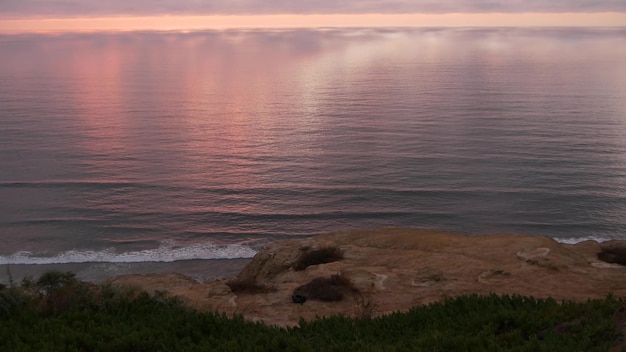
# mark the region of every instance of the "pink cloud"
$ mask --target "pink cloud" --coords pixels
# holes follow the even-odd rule
[[[481,12],[602,12],[607,11],[626,12],[626,1],[622,0],[512,0],[508,1],[488,0],[396,0],[387,1],[373,0],[318,0],[314,1],[274,0],[214,0],[210,1],[194,0],[106,0],[0,0],[0,17],[49,16],[89,16],[132,15],[181,14],[191,15],[214,14],[265,14],[288,13],[422,13]]]

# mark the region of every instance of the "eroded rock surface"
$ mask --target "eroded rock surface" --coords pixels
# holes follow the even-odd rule
[[[350,316],[376,315],[407,310],[413,306],[435,302],[445,298],[474,293],[518,294],[539,297],[552,297],[559,300],[585,300],[589,298],[603,298],[612,293],[617,296],[626,295],[626,267],[601,261],[598,256],[604,246],[626,248],[626,241],[613,241],[609,243],[585,242],[574,245],[560,244],[550,238],[520,235],[504,235],[470,236],[430,231],[402,229],[382,229],[378,230],[333,233],[302,239],[275,242],[257,254],[238,276],[238,280],[250,280],[276,289],[272,292],[251,294],[231,292],[225,280],[201,283],[178,274],[156,275],[131,275],[110,279],[111,284],[136,286],[147,291],[167,291],[182,298],[195,308],[244,315],[247,319],[283,326],[296,325],[299,320],[339,314]],[[309,300],[302,304],[293,304],[292,297],[294,289],[318,277],[329,277],[337,274],[347,277],[360,293],[348,295],[341,302],[325,302]],[[343,260],[325,264],[314,265],[300,271],[293,270],[293,266],[303,251],[332,246],[339,247],[345,255]]]

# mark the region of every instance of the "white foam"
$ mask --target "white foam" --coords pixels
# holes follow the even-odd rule
[[[235,245],[219,246],[211,244],[200,244],[189,246],[176,246],[169,242],[165,242],[159,248],[127,252],[117,253],[114,248],[109,248],[100,251],[86,250],[72,250],[60,253],[53,256],[37,256],[30,252],[24,251],[18,252],[10,255],[0,256],[0,265],[13,264],[52,264],[85,263],[93,262],[100,263],[128,263],[151,262],[170,262],[186,260],[205,259],[226,259],[249,258],[253,257],[257,252],[251,248],[243,245]]]
[[[592,235],[590,236],[571,238],[554,238],[557,242],[567,244],[574,244],[582,242],[591,240],[593,241],[600,242],[598,243],[609,241],[614,239],[610,238],[595,236]]]

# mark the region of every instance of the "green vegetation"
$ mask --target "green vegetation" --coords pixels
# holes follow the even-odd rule
[[[245,321],[240,317],[230,318],[219,314],[197,312],[186,307],[181,301],[161,294],[151,295],[141,292],[120,290],[107,286],[94,286],[77,281],[72,274],[53,272],[18,286],[7,287],[0,291],[0,351],[312,351],[607,351],[621,342],[622,337],[616,328],[616,319],[621,319],[626,300],[612,297],[581,303],[566,302],[561,304],[551,299],[539,299],[517,296],[466,296],[377,318],[354,319],[335,317],[309,322],[302,321],[297,328],[283,329]]]
[[[315,265],[333,262],[342,260],[344,257],[343,251],[336,247],[324,247],[319,249],[311,250],[305,250],[298,258],[296,262],[293,267],[296,271],[300,271],[305,269],[310,266]]]

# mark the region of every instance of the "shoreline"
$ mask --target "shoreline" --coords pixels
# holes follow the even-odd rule
[[[33,264],[0,264],[0,284],[8,285],[11,281],[18,283],[25,278],[35,278],[48,271],[73,272],[79,280],[98,284],[118,276],[133,275],[172,274],[179,274],[187,276],[200,283],[235,277],[254,257],[246,258],[194,259],[185,259],[170,261],[113,262],[82,262]],[[584,242],[592,242],[601,243],[621,240],[611,239],[594,236],[590,236],[583,238],[570,238],[548,237],[540,235],[526,235],[524,236],[549,238],[563,245],[574,245]],[[436,233],[453,233],[451,232],[428,229],[406,228],[398,228],[408,231],[424,231]],[[496,234],[482,234],[460,233],[455,232],[453,234],[472,237],[491,236]],[[362,229],[358,230],[347,230],[338,232],[367,232],[378,231],[384,229]],[[287,239],[289,241],[305,241],[309,238],[325,235],[319,234],[301,238]],[[280,239],[267,243],[266,247],[275,242],[285,241]],[[517,236],[514,234],[498,234],[498,236]]]
[[[14,282],[19,283],[18,277],[48,270],[72,271],[81,280],[137,289],[150,293],[163,292],[180,298],[192,309],[242,316],[247,320],[282,326],[296,326],[302,319],[311,320],[331,315],[357,316],[365,303],[371,308],[371,316],[383,315],[464,295],[517,295],[573,301],[605,298],[609,295],[626,298],[626,240],[616,240],[605,242],[587,241],[575,244],[558,243],[554,238],[525,235],[468,235],[428,230],[392,228],[373,230],[344,231],[297,239],[280,240],[269,244],[252,259],[198,260],[167,263],[146,263],[105,265],[98,263],[43,265],[16,265],[4,270],[0,275],[12,275]],[[321,301],[300,290],[314,280],[343,277],[350,287],[339,301]],[[310,264],[301,269],[297,263],[306,254],[330,247],[341,253],[340,258]],[[230,284],[234,281],[267,289],[240,292]],[[306,296],[305,302],[296,302],[293,296]],[[101,276],[95,281],[94,272],[99,272]]]
[[[106,263],[98,262],[49,264],[8,264],[0,265],[0,284],[8,285],[12,281],[17,284],[25,278],[36,278],[43,273],[50,271],[73,272],[78,280],[99,284],[119,276],[132,275],[161,275],[173,273],[184,275],[200,283],[236,276],[252,259],[248,258],[238,258],[236,259],[204,259],[184,260],[169,262]]]
[[[310,320],[332,315],[355,316],[366,301],[373,309],[372,316],[383,315],[464,295],[518,295],[576,301],[605,298],[610,294],[620,297],[626,296],[626,266],[600,260],[598,254],[608,248],[620,248],[626,251],[626,241],[612,241],[601,243],[590,241],[574,244],[564,244],[547,237],[523,235],[494,235],[472,236],[426,230],[389,228],[385,229],[331,233],[303,239],[283,240],[272,243],[258,253],[236,276],[237,281],[267,287],[271,289],[251,292],[233,290],[226,279],[199,282],[190,277],[175,273],[119,276],[106,281],[115,286],[136,288],[152,293],[162,291],[181,298],[192,308],[202,311],[211,311],[232,315],[242,315],[245,319],[280,326],[296,326],[301,319]],[[299,288],[319,278],[330,278],[337,275],[345,278],[354,286],[341,301],[330,302],[308,299],[302,304],[294,304],[293,296],[300,294]],[[327,247],[336,248],[344,254],[342,259],[308,266],[302,270],[297,269],[295,264],[304,253]]]

